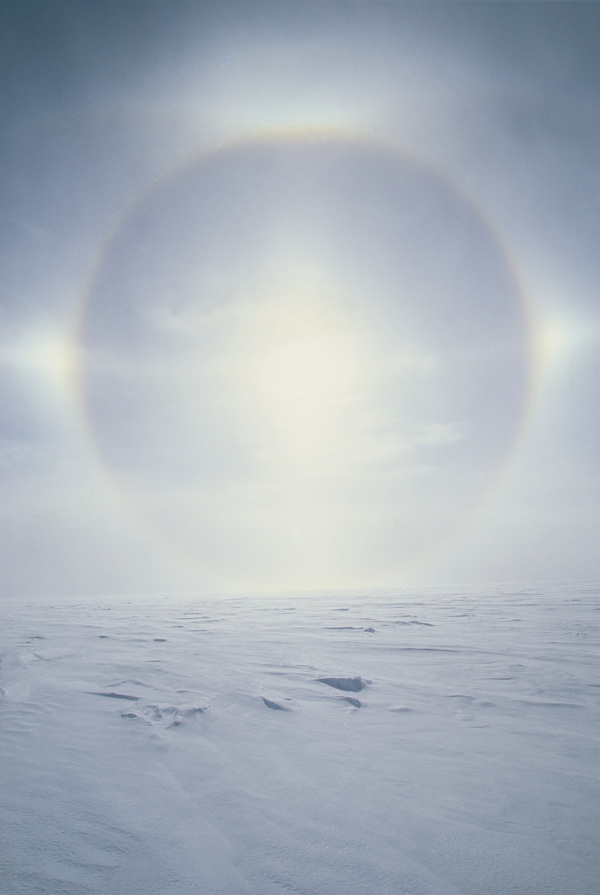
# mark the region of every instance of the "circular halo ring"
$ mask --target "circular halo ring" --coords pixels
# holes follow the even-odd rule
[[[526,366],[520,403],[521,409],[506,451],[494,477],[488,481],[477,497],[449,528],[398,563],[396,574],[400,575],[408,568],[413,568],[470,524],[483,507],[488,504],[508,474],[529,422],[534,401],[538,361],[535,349],[535,316],[522,284],[514,261],[500,233],[479,204],[443,172],[400,147],[359,134],[333,130],[288,129],[232,139],[194,154],[184,162],[151,183],[125,210],[101,245],[84,289],[76,320],[76,340],[77,370],[74,383],[75,399],[89,443],[110,486],[137,521],[152,536],[196,568],[206,572],[212,569],[208,556],[197,556],[187,547],[161,530],[149,517],[123,485],[117,473],[106,459],[100,443],[87,397],[85,379],[85,324],[96,286],[107,258],[123,232],[152,198],[199,167],[228,153],[243,152],[267,146],[273,148],[295,145],[337,145],[357,147],[408,166],[434,182],[467,208],[501,258],[520,304],[523,330],[527,347]],[[222,573],[222,563],[216,562],[212,571]],[[378,582],[360,581],[359,585]]]

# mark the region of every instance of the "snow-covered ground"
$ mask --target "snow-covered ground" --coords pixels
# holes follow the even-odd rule
[[[598,837],[600,822],[599,602],[597,588],[566,586],[315,595],[187,601],[181,600],[12,605],[5,613],[0,633],[0,889],[4,895],[226,895],[292,893],[307,895],[567,895],[597,895],[599,884]]]

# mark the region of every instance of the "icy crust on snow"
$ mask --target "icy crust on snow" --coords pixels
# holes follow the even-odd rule
[[[565,895],[597,895],[599,874],[599,601],[594,587],[562,587],[444,593],[304,596],[277,600],[231,599],[220,601],[12,606],[0,629],[0,847],[3,891],[17,895],[225,895],[293,893],[304,895],[409,895]]]

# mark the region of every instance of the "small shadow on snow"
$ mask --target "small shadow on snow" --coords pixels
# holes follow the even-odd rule
[[[359,692],[365,687],[367,682],[359,676],[352,678],[319,678],[317,681],[342,691]]]
[[[288,707],[283,706],[276,702],[263,697],[263,701],[266,707],[275,710],[285,711],[289,711]]]
[[[134,701],[138,701],[140,697],[132,695],[118,693],[113,691],[107,692],[96,692],[92,691],[90,695],[102,696],[103,697],[119,699]]]
[[[363,705],[360,700],[354,697],[346,696],[341,698],[343,699],[343,700],[351,705],[356,708],[360,708]]]
[[[140,719],[151,725],[157,725],[164,728],[174,728],[178,727],[189,718],[202,713],[206,710],[206,707],[198,706],[191,706],[187,707],[162,704],[149,704],[140,708],[139,712],[121,712],[121,718]]]

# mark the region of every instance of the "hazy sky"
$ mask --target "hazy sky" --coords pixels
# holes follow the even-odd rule
[[[600,181],[600,5],[583,3],[163,2],[22,2],[2,5],[0,32],[2,140],[0,363],[1,591],[6,597],[309,589],[596,577],[598,572]]]

